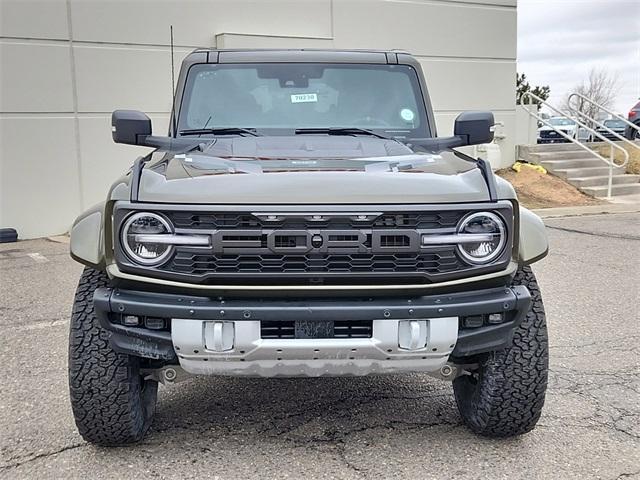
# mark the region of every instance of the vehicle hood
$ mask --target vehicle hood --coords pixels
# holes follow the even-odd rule
[[[605,128],[601,127],[597,127],[596,130],[602,132],[606,132],[609,130],[616,132],[623,132],[625,131],[625,127],[624,126],[622,127],[607,127]]]
[[[556,129],[568,131],[572,131],[576,129],[576,125],[562,125],[554,128],[547,126],[540,127],[538,130],[539,132],[544,131],[555,131]]]
[[[228,204],[334,204],[479,202],[489,200],[489,193],[482,173],[468,157],[458,152],[448,151],[429,153],[416,153],[402,143],[391,140],[362,137],[298,136],[292,137],[252,137],[204,139],[200,149],[188,152],[155,152],[142,170],[139,181],[138,201],[160,203]]]

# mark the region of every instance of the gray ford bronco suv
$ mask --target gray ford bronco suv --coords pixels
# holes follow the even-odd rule
[[[122,445],[140,440],[151,425],[159,383],[176,382],[193,375],[304,377],[423,372],[451,382],[462,421],[480,435],[503,437],[525,433],[535,426],[543,406],[547,381],[548,343],[542,299],[530,264],[544,257],[549,249],[542,220],[519,205],[512,186],[494,175],[486,162],[458,152],[456,147],[492,142],[494,120],[491,112],[464,112],[455,120],[453,136],[438,137],[426,85],[419,63],[409,54],[392,51],[196,50],[185,58],[178,78],[168,136],[152,136],[151,120],[142,112],[119,110],[112,115],[112,136],[116,143],[155,147],[153,152],[136,160],[129,171],[113,183],[104,202],[82,214],[71,229],[71,256],[86,266],[77,287],[70,328],[69,377],[71,401],[78,429],[85,440],[103,445]]]

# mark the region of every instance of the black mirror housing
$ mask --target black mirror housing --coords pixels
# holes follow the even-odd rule
[[[473,145],[489,143],[494,139],[493,127],[495,124],[493,113],[489,111],[467,111],[462,113],[456,118],[454,128],[454,136],[461,138],[465,145]]]
[[[424,139],[416,139],[412,143],[428,151],[439,151],[459,147],[486,143],[490,143],[494,138],[493,127],[495,123],[493,113],[488,111],[467,111],[462,113],[456,118],[454,126],[454,135],[449,137],[440,137]]]
[[[142,112],[133,110],[117,110],[112,113],[112,138],[115,143],[119,143],[133,145],[146,145],[145,139],[152,135],[152,124],[150,118]]]

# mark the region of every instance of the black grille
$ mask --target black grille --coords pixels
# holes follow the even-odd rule
[[[161,268],[165,270],[192,275],[199,275],[229,273],[326,273],[330,272],[394,273],[429,273],[434,274],[454,271],[464,267],[456,255],[452,246],[435,252],[423,253],[369,254],[356,254],[342,255],[338,254],[268,255],[229,255],[195,254],[191,252],[179,251],[169,263]]]
[[[347,320],[343,321],[334,321],[334,338],[371,338],[372,334],[372,321],[352,321]]]
[[[266,339],[291,339],[295,338],[295,321],[261,321],[261,338]]]
[[[406,247],[410,246],[410,240],[408,236],[404,235],[386,235],[381,238],[381,247]]]
[[[347,212],[314,209],[308,212],[299,212],[257,209],[259,213],[253,213],[253,207],[240,207],[232,212],[159,210],[175,226],[177,233],[207,235],[210,240],[209,246],[176,246],[175,251],[166,263],[155,267],[145,267],[132,264],[117,244],[117,260],[123,271],[190,283],[213,285],[294,285],[413,285],[451,280],[500,270],[508,263],[511,244],[510,238],[503,254],[494,264],[476,266],[463,262],[454,245],[421,246],[421,234],[451,234],[464,216],[484,206],[456,205],[455,209],[432,210],[433,206],[420,210],[386,210],[384,206],[363,208]],[[511,228],[512,211],[510,205],[486,206],[500,213]],[[117,221],[123,221],[125,211]]]
[[[374,219],[369,219],[362,221],[340,216],[331,217],[320,220],[311,220],[303,218],[283,218],[273,221],[263,220],[250,214],[205,213],[183,212],[174,211],[170,212],[163,212],[177,228],[208,229],[212,230],[225,229],[280,229],[355,228],[412,228],[419,229],[455,227],[459,221],[467,212],[458,210],[450,211],[428,212],[408,212],[386,213]]]
[[[563,138],[559,133],[553,130],[542,130],[544,131],[540,131],[540,137],[543,138]]]
[[[372,321],[368,320],[342,320],[336,321],[317,322],[324,324],[319,328],[314,330],[322,333],[316,336],[310,336],[306,334],[309,322],[299,321],[261,321],[261,338],[266,339],[283,339],[306,338],[371,338],[372,334]]]

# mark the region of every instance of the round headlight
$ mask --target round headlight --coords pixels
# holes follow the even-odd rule
[[[161,243],[154,243],[144,236],[151,235],[168,234],[172,233],[172,228],[168,221],[162,216],[152,213],[140,212],[132,215],[125,221],[121,231],[121,240],[123,248],[129,258],[135,262],[146,266],[153,265],[158,265],[168,258],[172,251],[173,246]]]
[[[469,240],[458,244],[458,250],[461,256],[468,262],[474,264],[486,264],[496,259],[502,252],[506,243],[506,230],[504,222],[498,215],[488,212],[478,212],[469,215],[462,219],[457,228],[457,233],[462,236],[470,233]]]

